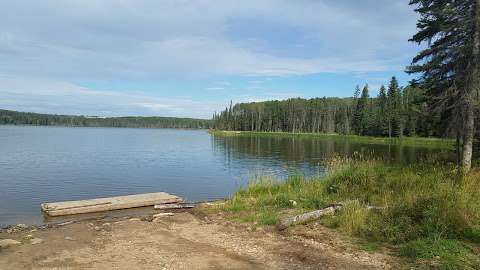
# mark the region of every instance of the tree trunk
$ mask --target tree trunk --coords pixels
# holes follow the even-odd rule
[[[474,94],[479,92],[480,82],[479,62],[480,60],[480,0],[475,0],[474,14],[473,14],[475,23],[474,28],[474,35],[472,57],[472,62],[470,63],[468,72],[470,77],[467,83],[466,93],[464,95],[464,108],[465,112],[464,119],[463,149],[462,158],[462,165],[464,172],[468,172],[471,168],[473,149],[473,143],[475,128],[474,124],[475,122],[475,117],[474,113],[475,105]]]
[[[471,169],[472,154],[473,148],[474,120],[474,116],[473,101],[470,97],[466,97],[465,107],[464,126],[463,142],[462,161],[462,166],[464,171],[467,172]],[[470,96],[472,95],[467,95]]]
[[[457,161],[457,166],[460,166],[461,164],[461,152],[460,148],[461,146],[460,142],[461,144],[460,138],[461,140],[461,133],[457,123],[456,141],[456,151],[457,157],[456,155]]]
[[[389,119],[388,124],[388,133],[390,139],[392,136],[392,124],[391,119]]]

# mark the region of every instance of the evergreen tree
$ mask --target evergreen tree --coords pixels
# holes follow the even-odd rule
[[[456,116],[451,123],[460,122],[460,126],[452,124],[462,135],[462,166],[466,172],[471,168],[472,150],[474,134],[475,112],[475,95],[479,94],[480,82],[480,0],[411,0],[409,5],[415,5],[420,18],[417,24],[419,31],[410,39],[418,44],[425,43],[429,46],[412,59],[412,65],[407,68],[408,73],[422,73],[421,78],[418,83],[428,91],[429,98],[433,109],[448,111],[454,105],[450,115]]]
[[[388,137],[397,136],[402,136],[401,115],[401,104],[400,100],[401,98],[401,94],[398,82],[396,77],[392,77],[389,84],[387,95],[387,107],[386,107],[388,127]]]
[[[355,126],[356,130],[356,134],[360,135],[364,135],[368,132],[369,124],[369,98],[368,85],[369,84],[365,85],[363,89],[360,97],[357,101],[357,104],[354,117]]]
[[[356,85],[353,97],[355,101],[356,100],[360,97],[360,95],[361,91],[359,85]]]
[[[388,102],[386,93],[386,89],[384,85],[383,84],[380,88],[379,93],[377,99],[378,106],[377,109],[377,122],[376,135],[381,136],[388,134],[388,123],[387,108]]]

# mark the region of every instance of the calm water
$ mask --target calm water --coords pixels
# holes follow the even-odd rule
[[[41,202],[72,200],[150,192],[164,191],[184,197],[190,201],[204,200],[228,197],[238,187],[257,174],[270,174],[284,177],[290,173],[302,173],[311,175],[324,173],[324,161],[333,155],[350,156],[356,152],[396,162],[412,163],[424,156],[450,156],[446,152],[428,148],[370,145],[323,139],[267,137],[224,137],[213,136],[204,131],[161,129],[72,128],[56,127],[34,127],[0,126],[0,225],[19,223],[43,223],[43,218],[39,208]]]

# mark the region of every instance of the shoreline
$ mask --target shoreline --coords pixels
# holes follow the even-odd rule
[[[280,132],[268,132],[246,131],[233,131],[209,129],[208,132],[213,135],[226,137],[233,136],[256,136],[289,137],[312,138],[343,140],[348,140],[354,142],[371,144],[388,145],[416,146],[427,147],[435,147],[452,150],[454,149],[455,141],[454,139],[449,139],[430,137],[394,137],[390,138],[386,137],[377,137],[353,135],[346,135],[335,133],[302,133]]]
[[[140,264],[145,269],[313,269],[321,267],[328,269],[396,269],[401,265],[396,258],[392,257],[385,252],[369,252],[360,250],[331,230],[314,224],[296,227],[281,233],[270,227],[254,227],[250,224],[234,221],[224,212],[218,210],[219,203],[205,203],[191,210],[171,211],[172,214],[148,215],[134,217],[130,216],[80,221],[42,229],[26,228],[8,234],[0,231],[0,239],[11,238],[11,246],[0,249],[0,268],[11,269],[80,269],[88,268],[99,269],[135,269]]]

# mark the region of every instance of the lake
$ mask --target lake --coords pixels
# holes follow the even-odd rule
[[[242,136],[224,137],[211,135],[202,130],[103,128],[40,127],[18,126],[0,126],[0,225],[19,223],[39,224],[44,221],[39,205],[44,202],[85,199],[100,197],[162,191],[181,196],[190,201],[208,200],[228,197],[239,187],[245,184],[256,175],[263,174],[275,175],[281,178],[293,173],[301,173],[309,175],[323,174],[325,170],[325,161],[334,156],[350,156],[359,154],[379,158],[392,162],[413,163],[421,158],[434,156],[451,160],[452,152],[431,148],[366,144],[325,138],[311,138],[271,136]]]

